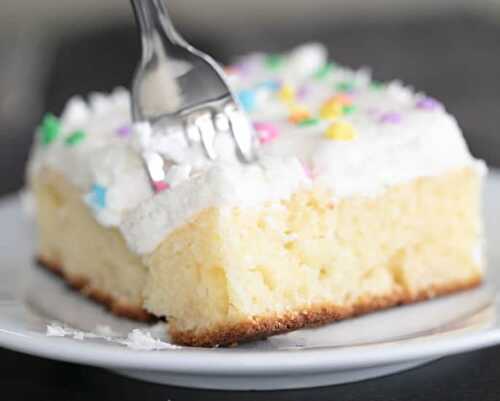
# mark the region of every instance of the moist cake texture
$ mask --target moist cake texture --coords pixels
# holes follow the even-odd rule
[[[368,70],[351,70],[328,61],[323,47],[312,43],[282,55],[250,54],[226,69],[229,81],[255,126],[259,157],[255,164],[238,164],[232,142],[226,132],[219,132],[214,143],[220,158],[209,161],[197,139],[176,131],[153,132],[146,123],[131,124],[129,92],[119,89],[109,95],[91,94],[88,103],[77,96],[70,100],[60,119],[47,115],[38,130],[28,169],[28,180],[37,202],[38,258],[86,293],[107,303],[115,312],[134,318],[167,317],[173,340],[180,344],[206,346],[227,345],[331,321],[390,306],[424,299],[478,285],[483,275],[481,248],[480,187],[485,167],[471,156],[456,122],[438,101],[403,86],[400,82],[380,83],[371,80]],[[169,164],[163,192],[153,194],[140,155],[149,149],[161,153]]]

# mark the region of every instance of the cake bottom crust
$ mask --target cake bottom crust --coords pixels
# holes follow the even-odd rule
[[[320,304],[278,315],[255,317],[239,323],[222,325],[203,332],[169,330],[174,344],[203,347],[224,346],[231,346],[239,343],[262,339],[272,335],[281,334],[303,328],[310,328],[372,312],[400,305],[414,303],[476,287],[482,282],[482,276],[478,275],[468,279],[430,287],[415,294],[400,290],[384,296],[366,296],[353,305],[349,306],[343,306],[328,304]],[[74,277],[65,273],[60,265],[39,256],[37,259],[38,265],[56,274],[66,281],[70,286],[95,301],[105,306],[115,315],[141,321],[153,321],[159,319],[144,309],[129,305],[99,290],[94,289],[88,286],[88,280],[82,277]]]
[[[59,263],[48,260],[42,256],[38,256],[36,260],[37,265],[55,274],[60,277],[72,288],[98,303],[103,305],[109,309],[114,315],[139,321],[148,322],[158,320],[158,318],[148,312],[144,309],[136,306],[130,305],[122,301],[117,299],[101,290],[89,286],[89,282],[88,278],[67,274]]]
[[[243,342],[263,339],[272,335],[281,334],[299,329],[319,326],[336,321],[396,306],[414,303],[472,288],[481,284],[482,277],[478,275],[469,279],[430,287],[415,294],[410,294],[405,291],[398,291],[389,295],[381,296],[365,297],[355,304],[350,306],[342,306],[327,304],[313,305],[309,307],[279,315],[258,317],[234,324],[222,325],[208,331],[200,332],[179,331],[171,330],[170,335],[176,344],[193,346],[208,347],[217,345],[222,346],[231,346]]]

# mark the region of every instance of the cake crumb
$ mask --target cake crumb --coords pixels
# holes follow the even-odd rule
[[[47,336],[58,337],[63,337],[68,334],[67,333],[67,332],[63,327],[54,325],[55,324],[50,324],[52,325],[47,325],[46,334]]]
[[[66,325],[56,322],[52,322],[46,326],[46,335],[50,337],[69,337],[81,341],[88,339],[100,339],[117,344],[124,345],[133,350],[142,351],[150,351],[168,349],[178,349],[182,347],[170,343],[164,340],[161,335],[166,332],[165,324],[157,324],[147,329],[134,329],[124,337],[113,331],[109,326],[101,325],[97,325],[93,333],[74,329]]]
[[[132,349],[137,350],[144,350],[149,351],[153,350],[170,349],[181,348],[179,347],[162,341],[153,337],[149,331],[142,330],[138,329],[134,329],[132,332],[128,334],[127,339],[122,341],[121,343]]]

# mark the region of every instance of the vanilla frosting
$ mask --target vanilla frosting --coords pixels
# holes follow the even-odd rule
[[[353,70],[328,62],[325,48],[315,43],[299,47],[286,55],[268,55],[257,53],[243,57],[227,69],[228,81],[255,125],[260,142],[258,162],[242,165],[236,159],[232,139],[226,134],[219,134],[216,140],[218,159],[213,161],[206,158],[201,145],[191,143],[182,132],[153,133],[146,124],[131,124],[129,92],[119,88],[109,95],[91,94],[87,102],[78,96],[70,100],[61,117],[57,136],[47,144],[39,140],[35,141],[27,174],[32,177],[47,167],[57,170],[82,191],[85,200],[101,224],[120,228],[131,250],[140,254],[151,253],[165,236],[204,209],[223,206],[256,207],[266,202],[284,199],[313,183],[326,186],[332,192],[333,200],[353,196],[375,196],[387,187],[412,180],[418,177],[439,175],[455,168],[470,166],[484,169],[483,164],[471,156],[455,119],[437,102],[395,81],[385,84],[373,82],[367,69]],[[153,194],[140,154],[148,151],[160,152],[168,162],[167,181],[169,188],[160,193]],[[349,110],[334,119],[322,118],[320,109],[335,94],[349,99]],[[339,121],[349,125],[356,134],[347,140],[331,138],[324,135],[331,126]],[[307,117],[299,121],[290,118],[297,110],[306,111]],[[76,132],[84,133],[76,145],[67,139]]]

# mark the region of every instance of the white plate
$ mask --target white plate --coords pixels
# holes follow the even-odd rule
[[[500,247],[491,246],[488,250],[489,273],[486,284],[475,290],[416,305],[397,308],[311,330],[302,330],[231,349],[206,349],[192,348],[166,349],[159,351],[136,351],[121,345],[97,339],[79,341],[71,338],[49,337],[45,335],[47,323],[56,320],[81,330],[92,330],[98,325],[106,325],[123,337],[138,324],[112,317],[100,307],[84,299],[68,289],[58,280],[34,266],[32,226],[22,214],[18,197],[9,197],[0,202],[0,218],[2,229],[0,235],[0,346],[44,357],[113,369],[123,374],[150,381],[192,387],[226,389],[276,389],[308,387],[349,382],[383,375],[409,368],[439,357],[500,343],[500,321],[494,287],[500,282]],[[490,244],[496,243],[500,237],[500,225],[494,224],[500,220],[500,172],[490,173],[485,192],[486,231]]]

